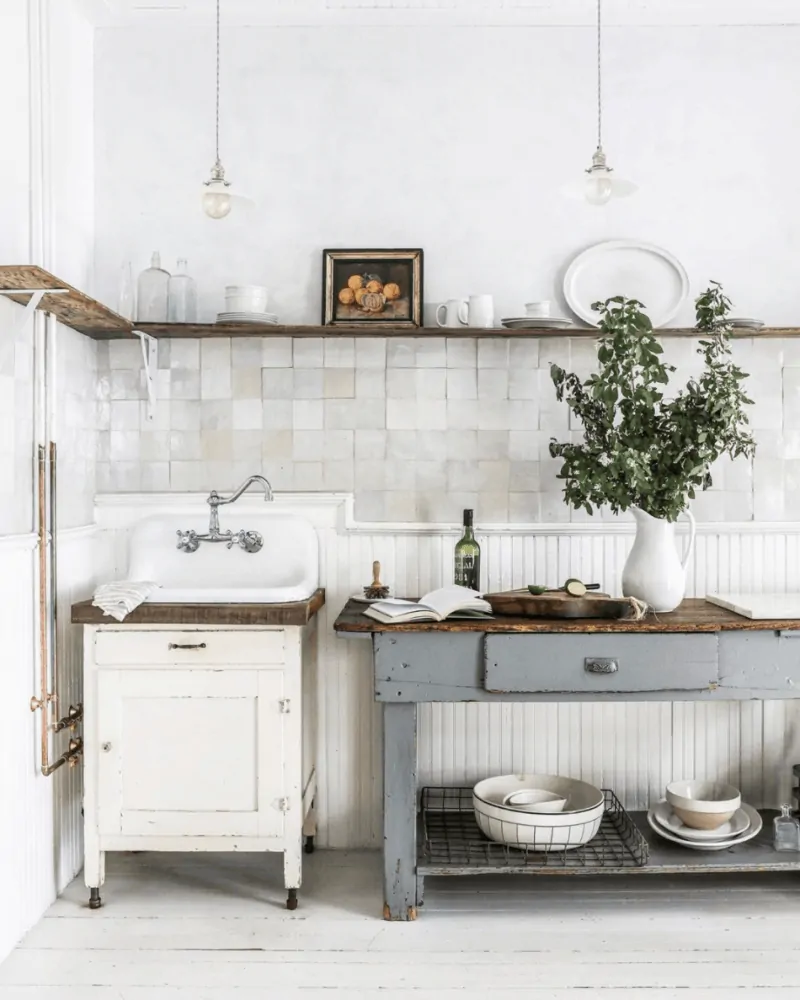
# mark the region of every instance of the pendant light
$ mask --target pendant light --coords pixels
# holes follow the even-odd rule
[[[612,168],[608,166],[605,152],[602,145],[602,13],[601,8],[602,0],[596,0],[597,74],[597,146],[592,158],[591,166],[585,171],[586,176],[582,181],[569,185],[567,193],[573,197],[581,198],[592,205],[604,205],[613,197],[624,197],[633,194],[637,189],[636,185],[615,175]]]
[[[224,168],[220,159],[219,148],[220,122],[220,0],[216,0],[216,105],[215,128],[215,162],[211,170],[209,180],[204,182],[202,196],[202,206],[205,214],[214,219],[222,219],[231,213],[234,200],[248,200],[239,193],[234,192],[230,181],[226,180]]]

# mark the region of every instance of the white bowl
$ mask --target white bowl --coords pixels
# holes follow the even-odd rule
[[[255,285],[244,285],[240,286],[225,286],[225,312],[242,312],[265,313],[268,301],[268,291],[265,286]]]
[[[712,830],[727,822],[741,806],[741,795],[739,789],[729,784],[703,780],[681,780],[668,783],[666,790],[667,801],[684,824],[695,829]]]
[[[567,802],[563,810],[548,818],[554,820],[564,816],[563,822],[568,824],[572,821],[569,817],[576,813],[592,810],[604,805],[604,796],[602,791],[586,782],[575,779],[552,775],[518,774],[499,776],[485,779],[477,783],[473,791],[473,795],[484,801],[487,805],[503,807],[505,798],[511,793],[519,791],[540,790],[550,792],[565,798]]]
[[[478,783],[473,790],[473,805],[478,826],[489,839],[512,846],[544,851],[573,849],[582,846],[594,837],[599,829],[604,810],[604,797],[602,791],[582,781],[559,776],[520,774],[486,779]],[[503,800],[511,793],[531,789],[549,791],[567,799],[564,811],[553,813],[531,812],[503,804]]]
[[[555,793],[539,789],[531,789],[512,792],[504,797],[503,805],[529,812],[550,813],[560,812],[566,807],[566,798]]]

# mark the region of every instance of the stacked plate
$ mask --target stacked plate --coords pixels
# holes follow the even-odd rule
[[[526,316],[522,317],[517,317],[505,318],[500,321],[505,328],[512,329],[544,329],[548,328],[557,329],[568,329],[574,326],[571,320],[563,317],[537,317]]]
[[[754,808],[742,802],[739,791],[732,786],[710,782],[690,780],[674,782],[667,786],[667,798],[658,802],[647,814],[648,823],[655,832],[665,839],[693,850],[720,851],[734,847],[756,837],[762,828],[762,819]]]
[[[266,324],[274,325],[278,323],[278,319],[275,314],[263,312],[222,312],[217,315],[216,323],[243,323]]]
[[[728,321],[733,328],[738,329],[757,331],[764,327],[764,321],[759,320],[757,319],[736,317],[738,318],[730,318]]]

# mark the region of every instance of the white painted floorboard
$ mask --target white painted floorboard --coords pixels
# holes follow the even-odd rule
[[[319,852],[306,860],[305,882],[297,912],[285,911],[279,855],[110,855],[103,909],[90,912],[81,879],[74,881],[0,968],[0,1000],[331,1000],[429,1000],[498,997],[565,1000],[728,1000],[732,997],[800,998],[800,877],[791,875],[691,878],[644,876],[624,878],[487,878],[427,880],[426,903],[416,924],[387,924],[381,920],[380,857],[375,853]]]

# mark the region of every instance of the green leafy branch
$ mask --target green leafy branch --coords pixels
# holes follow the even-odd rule
[[[698,491],[711,487],[710,465],[721,455],[753,457],[755,445],[744,408],[752,402],[742,389],[747,375],[732,362],[730,349],[729,302],[716,281],[696,301],[696,329],[701,336],[698,349],[704,360],[704,370],[698,380],[692,379],[673,399],[664,398],[674,367],[663,360],[663,352],[641,302],[617,296],[592,306],[600,313],[599,370],[585,381],[554,364],[550,369],[558,400],[564,400],[583,426],[583,443],[550,441],[550,454],[564,459],[560,474],[567,504],[590,512],[606,504],[616,513],[635,505],[654,516],[674,521]]]

